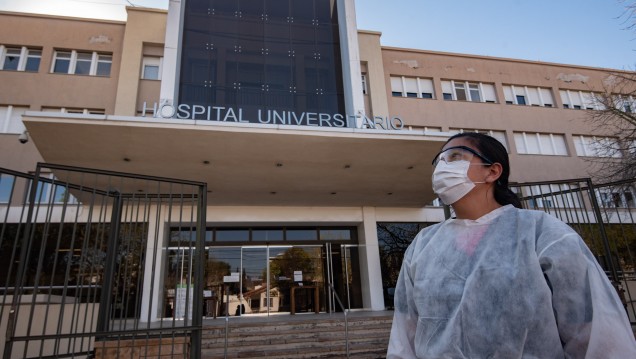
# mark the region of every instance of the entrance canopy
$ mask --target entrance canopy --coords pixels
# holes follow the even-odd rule
[[[273,206],[284,205],[307,206],[358,206],[421,207],[436,198],[431,189],[432,159],[449,134],[429,133],[422,131],[387,131],[383,130],[274,125],[95,115],[81,115],[45,112],[28,112],[22,117],[28,132],[46,162],[51,163],[198,181],[208,183],[208,204],[213,205],[228,205]],[[144,190],[130,188],[131,192]]]

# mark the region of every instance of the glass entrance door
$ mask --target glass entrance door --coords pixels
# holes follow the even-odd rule
[[[358,245],[336,245],[328,243],[320,245],[291,245],[211,246],[206,248],[204,275],[205,279],[203,315],[207,317],[225,316],[227,311],[228,316],[257,315],[269,315],[279,313],[297,314],[342,311],[336,300],[336,295],[347,309],[362,308],[359,268]],[[185,266],[190,253],[182,249],[175,249],[170,252],[166,288],[177,288],[168,292],[166,300],[171,309],[165,311],[164,316],[178,318],[184,315],[176,297],[181,284],[191,279],[192,268]],[[224,283],[224,276],[238,275],[238,283]],[[187,292],[185,302],[195,294]]]
[[[270,272],[270,312],[283,312],[296,313],[325,311],[325,271],[323,257],[323,246],[315,245],[308,245],[304,246],[271,246],[269,258]]]

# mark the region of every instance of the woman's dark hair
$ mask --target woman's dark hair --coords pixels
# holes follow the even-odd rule
[[[470,142],[482,155],[490,160],[494,163],[500,163],[502,167],[502,172],[500,178],[495,182],[494,191],[494,197],[497,202],[502,205],[511,204],[518,208],[522,208],[521,203],[516,194],[509,189],[509,183],[510,167],[508,154],[506,149],[497,139],[485,134],[474,132],[463,132],[450,137],[446,143],[457,138],[462,138]]]

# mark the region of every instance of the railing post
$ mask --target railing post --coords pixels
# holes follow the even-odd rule
[[[110,317],[109,312],[112,305],[112,290],[115,272],[116,263],[119,241],[119,234],[121,219],[121,213],[123,205],[123,200],[119,192],[113,191],[108,193],[113,199],[109,237],[107,243],[107,251],[104,266],[103,278],[100,298],[100,302],[98,314],[97,327],[97,331],[109,332]]]
[[[3,358],[8,359],[12,357],[13,345],[13,339],[19,308],[19,302],[23,294],[24,280],[24,274],[26,270],[26,265],[28,253],[28,248],[30,245],[30,241],[33,223],[33,215],[40,173],[41,169],[39,162],[32,180],[29,193],[27,217],[21,245],[18,268],[16,274],[15,289],[13,294],[12,303],[8,315],[8,319],[5,337],[5,342]]]
[[[204,286],[205,247],[206,225],[207,191],[207,185],[199,187],[197,216],[197,239],[193,266],[195,271],[194,293],[193,304],[193,314],[192,325],[196,328],[191,335],[191,343],[190,358],[197,359],[201,358],[202,336],[203,290]]]
[[[590,200],[592,204],[595,215],[600,232],[604,250],[607,258],[607,262],[609,269],[611,273],[613,285],[617,285],[619,283],[619,279],[617,271],[612,259],[611,250],[609,244],[603,221],[602,216],[595,193],[594,186],[590,178],[587,178],[586,180],[590,195]]]

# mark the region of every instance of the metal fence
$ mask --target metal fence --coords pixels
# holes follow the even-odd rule
[[[33,174],[25,174],[0,168],[0,333],[0,348],[4,358],[76,357],[80,358],[155,357],[200,357],[202,316],[192,314],[203,312],[203,297],[195,294],[203,291],[202,261],[204,252],[206,190],[205,183],[161,178],[48,164],[39,164]],[[166,263],[174,258],[166,255],[167,229],[171,227],[191,234],[179,262],[189,267],[187,279],[174,284],[165,278]]]
[[[546,211],[567,223],[580,234],[599,262],[614,285],[625,307],[631,323],[636,325],[636,258],[636,207],[634,194],[636,193],[636,179],[603,184],[595,184],[589,179],[577,179],[572,180],[526,183],[513,185],[512,188],[521,198],[524,208]]]

